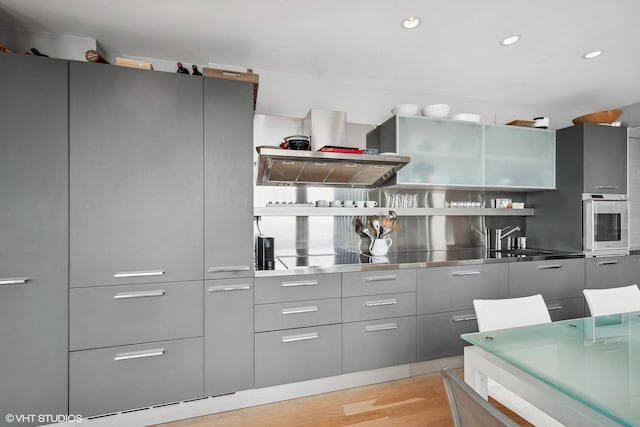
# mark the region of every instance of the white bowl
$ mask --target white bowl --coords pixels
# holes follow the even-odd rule
[[[440,118],[445,118],[449,115],[450,109],[450,105],[446,104],[433,104],[424,107],[422,111],[424,116]]]
[[[455,120],[465,121],[479,123],[480,121],[480,115],[476,114],[468,113],[459,113],[452,116],[452,119]]]
[[[420,112],[420,106],[416,104],[402,104],[392,108],[391,113],[395,115],[418,115]]]

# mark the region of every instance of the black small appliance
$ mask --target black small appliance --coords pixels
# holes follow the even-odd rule
[[[266,237],[259,236],[257,239],[256,246],[257,270],[273,270],[275,267],[275,262],[274,251],[275,239],[272,237]]]

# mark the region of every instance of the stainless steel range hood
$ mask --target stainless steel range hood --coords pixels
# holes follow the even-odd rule
[[[286,185],[309,186],[322,186],[375,187],[381,185],[409,162],[409,158],[397,155],[372,155],[316,151],[325,146],[348,146],[346,112],[312,109],[302,122],[302,131],[304,135],[310,135],[312,151],[300,151],[268,148],[260,149],[257,178],[257,185],[282,186]]]
[[[259,150],[259,159],[256,185],[285,186],[289,185],[308,186],[318,186],[322,185],[356,187],[375,187],[380,185],[409,163],[410,157],[395,155],[346,154],[332,152],[302,151],[279,149],[263,149]]]

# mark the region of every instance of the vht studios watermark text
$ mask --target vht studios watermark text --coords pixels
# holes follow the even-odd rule
[[[5,419],[6,423],[51,423],[74,422],[78,423],[83,421],[82,415],[66,414],[6,414]]]

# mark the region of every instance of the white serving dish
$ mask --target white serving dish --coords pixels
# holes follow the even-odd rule
[[[448,117],[450,110],[450,105],[446,104],[432,104],[425,106],[422,110],[422,114],[427,117],[444,118]]]
[[[420,106],[416,104],[402,104],[392,108],[391,113],[395,115],[419,115],[420,113]]]
[[[471,122],[478,123],[480,122],[480,115],[471,113],[459,113],[452,116],[452,119],[455,120]]]

